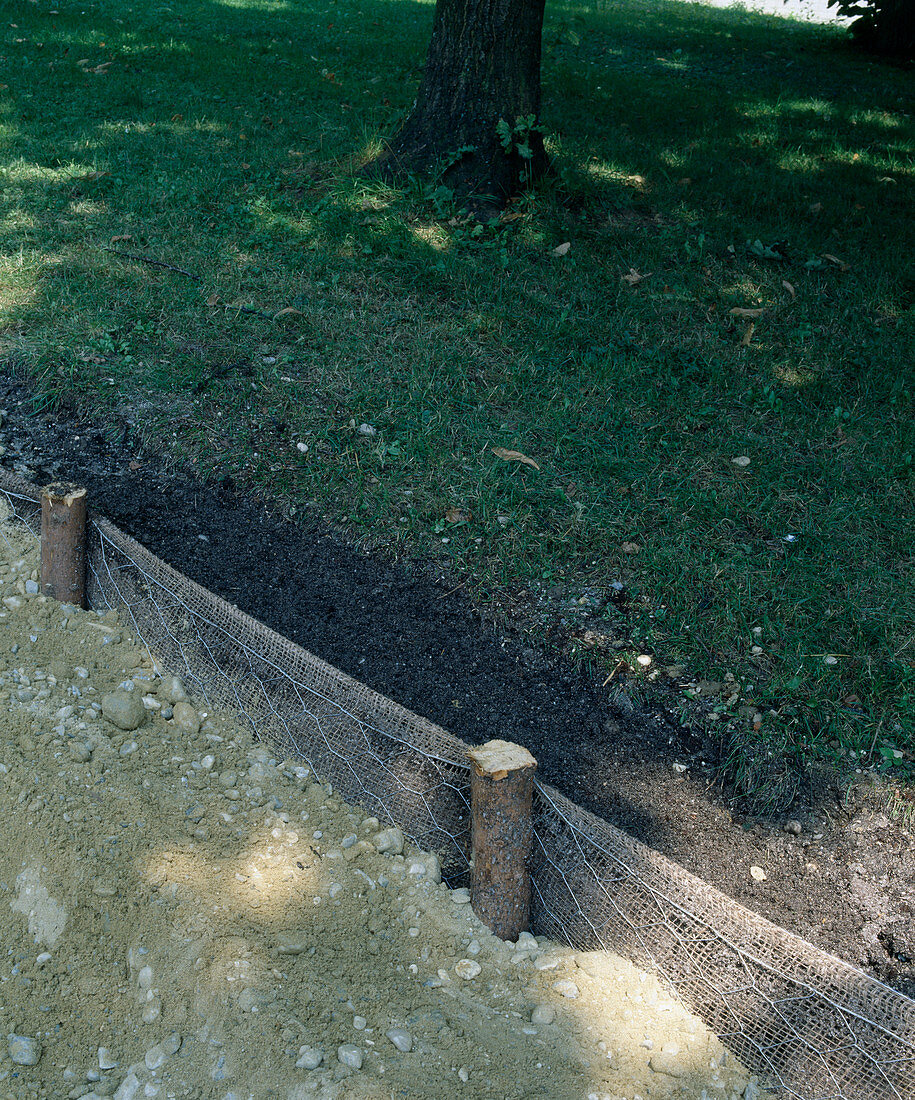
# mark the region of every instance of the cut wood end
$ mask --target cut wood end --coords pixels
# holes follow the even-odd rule
[[[469,750],[467,755],[478,775],[497,780],[503,779],[511,772],[531,767],[536,767],[537,761],[527,749],[516,744],[502,740],[491,740],[483,745]]]
[[[83,498],[87,495],[87,490],[72,483],[63,483],[53,483],[42,488],[41,496],[54,503],[63,503],[69,507],[77,500]]]

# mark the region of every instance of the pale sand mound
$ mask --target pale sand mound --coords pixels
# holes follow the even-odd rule
[[[185,700],[180,680],[157,677],[149,655],[111,614],[101,617],[37,597],[35,545],[7,524],[0,554],[0,1033],[0,1097],[197,1097],[217,1100],[335,1098],[582,1098],[750,1100],[762,1094],[735,1059],[657,980],[615,956],[580,953],[526,936],[517,945],[498,942],[475,918],[462,892],[440,884],[436,857],[404,846],[401,836],[339,800],[295,762],[279,762],[229,717],[204,711]]]

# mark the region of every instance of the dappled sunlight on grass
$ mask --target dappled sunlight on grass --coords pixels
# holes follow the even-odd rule
[[[647,182],[644,176],[634,173],[619,165],[599,161],[593,158],[588,161],[585,167],[588,174],[598,180],[616,184],[621,184],[640,192],[646,190]]]
[[[74,215],[82,217],[99,217],[108,212],[108,206],[106,204],[90,200],[82,199],[70,203],[67,208],[67,212]]]
[[[786,386],[792,388],[798,388],[814,384],[817,380],[817,375],[811,371],[791,365],[778,365],[773,368],[773,374],[775,378]]]
[[[40,224],[37,218],[30,212],[20,209],[12,209],[0,218],[0,234],[7,232],[11,233],[20,231],[36,229]]]
[[[739,109],[739,114],[748,120],[788,120],[792,115],[796,118],[801,115],[805,124],[810,122],[810,116],[825,121],[835,121],[840,119],[841,113],[835,104],[820,100],[790,100],[781,97],[773,101],[765,101],[743,102]]]
[[[219,6],[246,11],[272,13],[289,11],[294,9],[296,5],[287,0],[214,0]]]
[[[31,265],[29,267],[19,266],[17,259],[0,258],[0,326],[5,326],[16,321],[25,309],[33,305],[36,297],[38,280],[37,273]]]
[[[439,252],[446,250],[452,243],[449,234],[438,225],[411,225],[407,228],[414,238]]]
[[[13,184],[42,185],[67,183],[77,176],[95,170],[95,165],[90,166],[75,161],[71,161],[63,165],[52,167],[21,159],[14,159],[0,169],[0,179]]]

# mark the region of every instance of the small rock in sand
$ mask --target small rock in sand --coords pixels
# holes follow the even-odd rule
[[[10,1059],[14,1064],[26,1066],[36,1065],[40,1059],[42,1051],[41,1045],[38,1039],[22,1035],[10,1034],[8,1038],[8,1051]]]
[[[179,699],[173,706],[173,721],[181,732],[190,736],[194,736],[200,731],[201,719],[197,711],[187,702]]]
[[[177,1033],[171,1033],[160,1045],[164,1052],[170,1057],[176,1054],[180,1049],[182,1045],[183,1039],[181,1035]]]
[[[412,1049],[413,1041],[410,1033],[404,1029],[400,1028],[392,1028],[385,1033],[387,1037],[398,1050],[405,1053],[409,1053]]]
[[[167,675],[162,678],[158,688],[158,695],[170,703],[174,704],[187,698],[186,691],[182,680],[177,675]]]
[[[383,830],[378,833],[372,838],[372,842],[378,852],[383,853],[402,854],[404,845],[404,837],[402,831],[398,828],[394,827]]]
[[[553,983],[552,988],[561,995],[569,999],[573,999],[579,997],[579,989],[575,982],[570,979],[560,979]]]
[[[467,959],[461,959],[454,967],[455,973],[464,980],[471,980],[478,976],[481,972],[482,968],[480,964],[473,960]]]
[[[151,1071],[159,1068],[167,1061],[167,1056],[163,1048],[162,1044],[156,1044],[145,1052],[144,1060],[146,1067]]]
[[[120,729],[127,731],[136,730],[146,719],[146,710],[139,696],[121,690],[103,696],[102,703],[102,713],[107,720]]]
[[[112,1054],[110,1050],[103,1046],[98,1047],[98,1065],[100,1070],[105,1071],[115,1068],[118,1064],[117,1060]]]
[[[354,1044],[346,1043],[338,1046],[337,1056],[340,1063],[353,1069],[357,1070],[361,1069],[363,1061],[363,1053],[361,1048]]]
[[[299,1047],[297,1062],[295,1063],[296,1068],[310,1070],[314,1070],[320,1066],[324,1058],[324,1054],[322,1050],[306,1046]]]
[[[682,1058],[675,1054],[662,1052],[651,1054],[649,1065],[653,1072],[663,1074],[677,1078],[684,1077],[688,1071],[683,1062]]]

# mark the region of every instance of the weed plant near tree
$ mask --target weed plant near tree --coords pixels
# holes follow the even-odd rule
[[[35,380],[39,402],[68,402],[130,427],[138,452],[163,452],[206,475],[228,473],[302,517],[327,516],[386,550],[446,558],[473,580],[481,599],[525,592],[569,609],[586,589],[608,599],[575,648],[607,671],[624,659],[633,679],[672,664],[729,687],[714,697],[714,720],[739,790],[765,808],[795,789],[782,778],[819,762],[911,769],[915,757],[912,515],[915,442],[913,355],[912,83],[906,72],[850,53],[841,32],[764,16],[659,0],[549,7],[544,38],[544,129],[556,176],[485,225],[467,219],[436,178],[395,189],[357,174],[409,109],[424,58],[433,7],[408,0],[177,0],[165,7],[102,0],[86,7],[12,1],[4,7],[0,101],[0,354]]]

